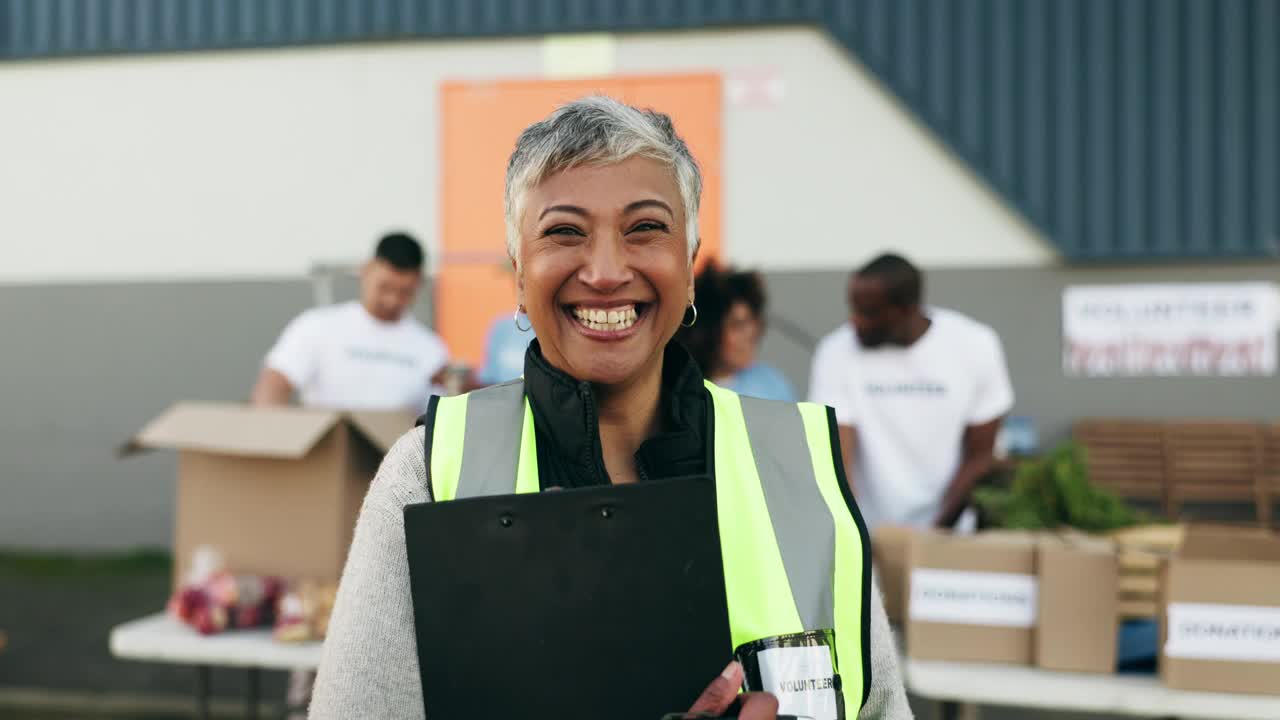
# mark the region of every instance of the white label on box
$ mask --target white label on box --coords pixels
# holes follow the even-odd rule
[[[760,651],[758,657],[761,681],[764,690],[774,694],[779,702],[778,713],[811,718],[815,720],[839,720],[834,675],[830,647],[824,646],[770,648]]]
[[[913,620],[942,623],[1027,628],[1034,627],[1037,614],[1037,581],[1034,576],[1026,574],[946,570],[927,568],[916,568],[911,571],[910,583],[909,618]]]
[[[1174,658],[1207,660],[1280,663],[1280,607],[1187,603],[1171,603],[1168,608],[1169,635],[1165,647],[1165,654]]]

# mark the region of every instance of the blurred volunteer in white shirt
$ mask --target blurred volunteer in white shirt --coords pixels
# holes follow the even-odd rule
[[[852,274],[849,285],[850,320],[820,341],[813,360],[809,400],[834,406],[846,460],[853,459],[850,480],[868,526],[954,527],[962,531],[973,530],[975,515],[966,509],[975,483],[992,468],[994,443],[1003,417],[1013,408],[1013,393],[999,337],[991,328],[957,312],[922,305],[923,280],[920,271],[902,257],[884,254]]]
[[[408,234],[392,233],[380,239],[373,257],[360,270],[360,300],[307,310],[291,321],[268,353],[250,398],[253,405],[287,405],[295,392],[304,407],[425,412],[431,394],[443,394],[437,385],[449,359],[444,341],[410,315],[423,278],[424,254],[418,242]],[[287,695],[288,719],[304,718],[316,674],[302,669],[291,673]]]
[[[413,318],[410,312],[423,279],[423,252],[418,242],[407,234],[395,233],[381,238],[374,256],[360,271],[360,300],[307,310],[290,322],[268,354],[251,396],[255,405],[285,405],[296,391],[302,406],[341,409],[403,409],[424,412],[431,393],[440,393],[433,383],[442,375],[448,360],[447,347],[437,335]]]

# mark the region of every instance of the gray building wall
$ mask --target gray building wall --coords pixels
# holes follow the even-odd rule
[[[148,421],[179,399],[246,401],[264,355],[286,323],[313,302],[312,286],[306,279],[293,280],[69,285],[0,285],[0,482],[0,546],[103,549],[170,545],[177,455],[171,452],[153,452],[120,459],[115,451]],[[354,281],[338,282],[334,295],[340,300],[355,296]],[[415,312],[419,318],[430,318],[430,305],[424,297]]]
[[[151,418],[178,399],[245,400],[262,357],[284,324],[313,301],[308,281],[245,281],[0,287],[0,546],[102,549],[168,545],[171,537],[175,456],[165,451],[118,460],[114,450]],[[1017,413],[1036,417],[1046,438],[1061,435],[1076,416],[1185,416],[1280,417],[1280,382],[1275,378],[1068,379],[1062,375],[1060,358],[1061,288],[1074,283],[1280,279],[1280,263],[1259,263],[1210,268],[937,270],[928,274],[930,301],[968,313],[994,326],[1003,339],[1017,395]],[[775,324],[764,346],[764,358],[780,366],[803,394],[809,375],[810,342],[844,321],[844,270],[821,272],[773,272],[768,275]],[[430,317],[424,301],[417,315]],[[338,297],[352,296],[347,284]]]
[[[751,2],[679,2],[504,0],[484,2],[333,0],[312,3],[118,0],[72,3],[41,0],[0,0],[0,61],[107,54],[166,53],[429,38],[536,36],[550,33],[697,30],[803,24],[821,28],[864,63],[964,160],[1072,259],[1119,261],[1153,258],[1273,258],[1280,254],[1280,142],[1274,130],[1280,120],[1280,4],[1272,0],[1053,0],[755,0]]]

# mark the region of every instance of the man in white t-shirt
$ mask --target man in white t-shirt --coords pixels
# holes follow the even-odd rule
[[[267,355],[251,396],[252,405],[286,405],[296,393],[302,406],[341,409],[407,410],[423,413],[448,363],[447,348],[440,338],[410,315],[423,278],[424,252],[416,240],[405,233],[385,235],[376,246],[375,255],[360,270],[360,300],[306,310],[289,323]],[[290,720],[304,717],[314,682],[315,672],[301,670],[291,673],[287,697]]]
[[[295,392],[303,406],[342,409],[405,409],[422,413],[448,361],[447,347],[438,336],[413,318],[410,312],[423,279],[423,251],[415,239],[401,232],[382,237],[373,258],[360,270],[360,300],[305,311],[289,323],[268,355],[252,393],[253,405],[286,405]]]
[[[904,258],[885,254],[852,274],[849,286],[850,320],[820,341],[813,360],[809,400],[834,407],[846,461],[853,460],[850,480],[868,526],[895,525],[972,529],[974,514],[965,512],[974,484],[992,468],[994,443],[1002,419],[1013,407],[1013,394],[999,338],[991,328],[957,312],[922,306],[922,274]]]

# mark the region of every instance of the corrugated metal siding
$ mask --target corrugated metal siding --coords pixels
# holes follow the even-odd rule
[[[223,0],[0,0],[0,57],[14,59],[73,55],[228,49],[432,37],[467,37],[561,33],[602,30],[635,31],[754,24],[820,22],[825,4],[820,0]]]
[[[1242,258],[1280,255],[1279,115],[1280,85],[1280,3],[1275,0],[869,0],[837,4],[829,28],[969,163],[1073,259],[1115,261],[1160,258]]]
[[[1042,229],[1069,259],[1099,261],[1280,257],[1280,0],[0,0],[0,58],[22,59],[101,54],[207,50],[416,38],[521,35],[604,30],[631,31],[804,23],[823,25],[871,69],[1012,205]]]

